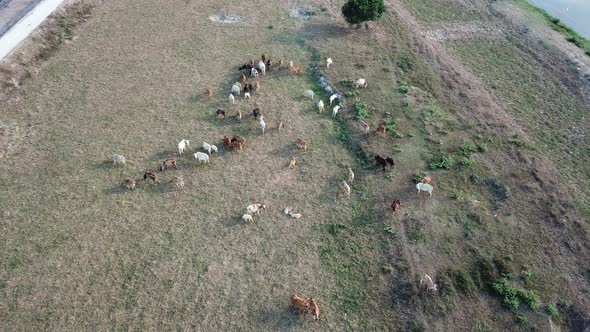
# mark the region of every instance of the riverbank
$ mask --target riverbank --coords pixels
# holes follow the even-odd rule
[[[521,8],[533,12],[543,18],[548,25],[553,29],[557,31],[563,35],[567,41],[575,45],[584,51],[586,55],[590,56],[590,40],[581,35],[571,28],[562,22],[559,18],[555,17],[550,14],[545,10],[526,0],[515,0],[514,2]]]

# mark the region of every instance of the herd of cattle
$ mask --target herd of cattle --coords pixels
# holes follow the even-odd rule
[[[264,75],[273,68],[283,69],[283,60],[272,63],[270,58],[263,54],[255,67],[254,60],[239,66],[240,76],[240,81],[232,85],[228,99],[230,104],[236,104],[236,97],[243,93],[245,99],[251,99],[251,93],[260,91],[261,85],[258,79],[260,73]],[[305,299],[293,293],[290,298],[292,304],[300,313],[311,313],[315,319],[319,319],[319,306],[314,298]],[[197,152],[192,154],[199,163],[208,163],[211,155],[218,152],[218,146],[203,141],[202,147],[205,152]],[[232,137],[224,136],[222,140],[229,151],[241,151],[246,143],[246,139],[238,134]],[[267,206],[261,203],[254,203],[246,206],[246,212],[241,218],[246,222],[253,221],[253,215],[259,215],[261,210],[265,210]],[[395,161],[389,156],[375,155],[375,165],[385,171],[394,167]],[[339,187],[344,196],[350,197],[352,184],[355,176],[352,169],[348,168],[348,181],[343,180]],[[267,127],[262,112],[256,103],[251,115],[256,119],[263,136]],[[427,192],[432,196],[433,187],[431,178],[426,176],[416,186],[418,193]],[[171,168],[177,168],[177,158],[167,158],[158,164],[158,171],[163,172]],[[420,281],[420,287],[432,291],[437,291],[437,286],[429,275],[425,274]],[[341,108],[340,101],[341,95],[333,94],[329,99],[330,106],[336,101],[339,103],[332,108],[332,116],[336,117]],[[170,189],[183,189],[185,180],[178,176],[173,176],[169,181]],[[145,171],[143,175],[143,181],[154,183],[160,183],[158,176],[154,171]],[[177,151],[180,156],[187,150],[190,144],[190,140],[182,139],[177,145]],[[127,178],[122,181],[123,187],[129,190],[135,190],[138,180]],[[112,157],[113,165],[126,165],[126,157],[115,153]],[[399,213],[401,208],[401,201],[395,198],[391,204],[391,211],[395,214]],[[289,75],[301,73],[301,67],[289,61]],[[304,151],[308,148],[307,141],[298,137],[294,144],[300,149]],[[298,219],[303,216],[299,213],[294,213],[293,208],[287,207],[283,212],[293,218]],[[354,82],[356,88],[367,88],[367,82],[363,77]],[[369,125],[360,119],[359,123],[360,127],[365,134],[369,134]],[[226,118],[229,114],[222,108],[218,108],[215,114],[220,118]],[[384,137],[386,130],[386,126],[382,123],[377,127],[376,133]],[[305,90],[304,96],[313,100],[316,96],[312,90]],[[213,95],[211,88],[206,88],[205,95],[209,101]],[[320,113],[324,110],[325,104],[320,99],[317,106]],[[245,71],[250,77],[256,79],[255,84],[248,83],[248,77],[241,71]],[[298,161],[294,158],[289,161],[288,167],[293,168]],[[238,109],[235,114],[238,121],[242,120],[242,112]],[[333,59],[327,58],[325,67],[329,68],[333,63]],[[281,120],[277,127],[279,131],[285,127],[285,123]]]

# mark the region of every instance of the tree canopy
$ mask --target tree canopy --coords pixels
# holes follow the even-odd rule
[[[383,14],[385,10],[385,5],[383,0],[350,0],[343,5],[342,10],[343,15],[347,22],[351,24],[358,24],[367,21],[374,21],[379,19]]]

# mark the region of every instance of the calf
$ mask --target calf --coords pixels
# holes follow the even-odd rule
[[[399,199],[395,199],[391,204],[392,213],[396,214],[397,213],[401,210],[401,203]]]
[[[143,178],[146,182],[148,179],[153,181],[151,182],[154,183],[159,182],[155,173],[147,171],[144,174]]]
[[[309,301],[310,310],[312,315],[316,320],[319,319],[319,308],[314,298],[310,298]]]
[[[289,72],[291,75],[297,73],[301,73],[301,67],[299,66],[292,66],[289,71]]]
[[[247,79],[244,73],[240,73],[240,81],[242,82],[246,82]],[[245,90],[244,92],[246,92]]]
[[[216,113],[219,118],[225,118],[226,116],[226,112],[222,109],[217,109]]]
[[[258,107],[254,109],[252,114],[254,114],[252,115],[256,118],[255,119],[259,118],[257,117],[262,115],[261,111]]]
[[[253,216],[247,213],[242,216],[242,220],[245,222],[253,222]]]
[[[228,99],[231,104],[235,104],[235,98],[233,94],[231,92],[228,98]]]
[[[239,110],[237,110],[236,113],[236,117],[238,121],[241,121],[242,119],[242,112]]]
[[[427,274],[424,274],[420,280],[420,287],[427,290],[428,291],[433,291],[431,292],[437,291],[437,286],[433,281],[431,277]]]
[[[285,123],[282,121],[280,121],[278,125],[278,131],[280,132],[282,128],[283,130],[285,127]]]

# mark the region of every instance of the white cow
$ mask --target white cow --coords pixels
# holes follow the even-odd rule
[[[115,154],[116,155],[112,155],[113,165],[116,165],[121,164],[126,165],[126,159],[125,157],[121,155]]]
[[[358,89],[360,87],[366,88],[367,87],[367,83],[366,79],[362,78],[359,78],[355,83],[356,88]]]
[[[194,154],[194,156],[199,162],[199,163],[203,162],[208,163],[209,161],[209,155],[201,152],[198,152]]]
[[[211,155],[212,146],[209,144],[205,142],[204,141],[202,146],[205,151],[210,155]]]
[[[327,58],[326,63],[327,61],[327,68],[329,68],[332,63],[333,65],[333,60],[331,58]]]
[[[263,116],[260,116],[259,121],[259,125],[262,131],[263,136],[264,134],[266,125],[264,119],[263,121]]]
[[[180,155],[185,151],[187,146],[189,146],[190,140],[183,139],[177,144],[178,152]]]
[[[241,87],[239,83],[237,81],[232,87],[231,89],[231,93],[239,96],[240,95]]]
[[[242,217],[242,221],[243,220],[246,222],[253,222],[253,218],[252,215],[248,214],[244,214]]]
[[[258,68],[259,68],[263,75],[265,75],[265,65],[263,61],[261,59],[258,64]]]
[[[432,195],[433,187],[432,185],[420,182],[421,183],[417,183],[416,187],[418,191],[418,193],[419,195],[421,191],[428,192],[431,198]]]
[[[257,72],[256,68],[252,68],[251,71],[251,73],[250,73],[252,77],[258,77],[258,70]]]
[[[231,104],[235,104],[235,98],[233,94],[231,92],[229,96],[229,101]]]
[[[429,291],[435,291],[437,290],[437,286],[433,281],[431,277],[427,274],[423,274],[425,275],[420,279],[420,287],[425,288]]]
[[[218,149],[216,145],[211,144],[211,148],[212,152],[217,153],[218,153]]]
[[[330,96],[330,105],[332,105],[333,101],[337,99],[338,99],[338,95],[336,94],[334,94]]]
[[[318,108],[320,114],[324,109],[324,103],[321,99],[318,103]]]
[[[305,90],[304,92],[304,96],[307,98],[309,98],[313,100],[315,96],[314,92],[311,90]]]
[[[333,109],[333,110],[332,114],[334,118],[335,118],[341,107],[338,105],[336,105]]]

